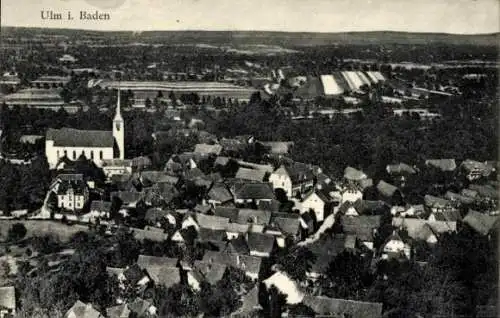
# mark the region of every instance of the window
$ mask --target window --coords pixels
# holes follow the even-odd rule
[[[64,150],[64,156],[67,157],[67,150]]]
[[[94,152],[92,149],[90,152],[90,156],[93,161],[94,158]]]
[[[73,151],[73,158],[75,161],[76,157],[76,151]]]
[[[103,160],[101,159],[103,159],[103,154],[102,149],[99,153],[99,159]]]
[[[58,149],[57,151],[57,156],[58,160],[60,156],[60,153]]]

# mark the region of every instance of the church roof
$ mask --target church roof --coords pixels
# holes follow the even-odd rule
[[[112,131],[86,130],[81,130],[70,128],[53,129],[51,128],[47,130],[46,140],[54,140],[54,146],[63,147],[113,147],[114,143],[114,139]]]

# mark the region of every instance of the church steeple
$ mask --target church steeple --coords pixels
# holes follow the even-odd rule
[[[114,154],[114,158],[125,159],[124,153],[125,149],[124,142],[124,121],[121,114],[121,108],[120,93],[121,91],[119,86],[118,91],[118,96],[115,116],[113,122],[113,136],[115,140],[117,146],[118,154]]]

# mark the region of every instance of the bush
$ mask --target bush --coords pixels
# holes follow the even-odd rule
[[[23,224],[19,223],[16,223],[9,229],[8,234],[8,240],[11,241],[16,241],[20,240],[26,236],[27,230],[25,226]]]

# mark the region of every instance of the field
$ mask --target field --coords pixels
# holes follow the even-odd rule
[[[12,225],[16,223],[22,223],[26,227],[27,231],[26,237],[41,236],[48,235],[52,235],[58,238],[62,241],[67,241],[76,233],[80,231],[88,231],[88,227],[81,225],[66,225],[62,223],[53,221],[39,220],[0,220],[0,236],[4,241],[7,237],[8,232]]]

